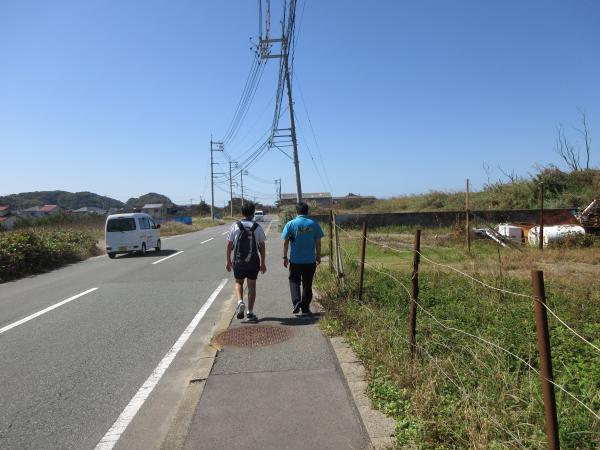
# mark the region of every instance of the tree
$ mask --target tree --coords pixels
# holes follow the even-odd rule
[[[581,169],[580,160],[580,156],[579,152],[568,140],[564,132],[564,128],[561,123],[557,128],[557,136],[555,144],[555,148],[558,155],[564,160],[568,167],[572,171],[576,171]]]
[[[557,128],[557,137],[555,143],[555,148],[557,153],[566,164],[571,171],[577,171],[590,168],[591,148],[591,135],[589,129],[588,130],[587,118],[585,110],[578,108],[580,114],[581,126],[579,127],[573,127],[581,135],[585,149],[585,167],[581,163],[581,158],[579,149],[574,146],[567,138],[562,123]]]

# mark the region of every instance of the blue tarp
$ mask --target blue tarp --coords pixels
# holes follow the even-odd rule
[[[173,221],[178,222],[188,225],[191,225],[192,223],[192,217],[186,216],[184,217],[176,217],[169,220]]]

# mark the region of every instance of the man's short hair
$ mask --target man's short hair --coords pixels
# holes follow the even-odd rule
[[[255,206],[253,203],[247,202],[242,207],[242,215],[246,218],[251,218],[254,216],[255,210]]]
[[[296,204],[296,211],[298,215],[307,215],[309,210],[309,205],[303,202],[299,202],[301,203]]]

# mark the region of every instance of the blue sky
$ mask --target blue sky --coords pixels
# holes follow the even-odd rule
[[[469,177],[477,189],[488,179],[483,163],[492,169],[491,180],[503,177],[499,168],[527,176],[537,165],[562,164],[553,149],[557,125],[562,124],[573,143],[582,145],[573,127],[579,125],[579,107],[586,111],[592,136],[592,166],[600,165],[600,3],[594,0],[552,1],[418,1],[345,2],[298,0],[298,40],[295,61],[294,90],[303,191],[332,191],[335,196],[350,192],[383,197],[434,190],[459,190]],[[253,58],[249,38],[258,35],[257,1],[61,0],[48,1],[0,0],[0,195],[33,190],[91,191],[124,200],[152,191],[163,193],[180,203],[210,198],[209,169],[209,140],[226,134]],[[247,118],[226,150],[234,159],[249,148],[271,125],[277,74],[276,61],[268,62]],[[294,172],[290,159],[273,149],[250,169],[245,181],[250,196],[266,202],[274,200],[276,178],[282,178],[283,192],[294,192]],[[228,184],[216,190],[217,205],[227,201]],[[283,2],[272,0],[275,29]],[[226,159],[219,154],[217,170],[227,170]]]

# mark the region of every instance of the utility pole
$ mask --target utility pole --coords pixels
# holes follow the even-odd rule
[[[211,135],[210,146],[210,157],[211,179],[211,218],[214,222],[215,218],[214,211],[214,167],[213,152],[218,151],[224,152],[224,144],[221,142],[217,142],[213,141]]]
[[[241,202],[242,208],[244,205],[244,192],[243,177],[244,175],[248,175],[248,171],[244,170],[240,170],[241,184]]]
[[[281,201],[281,178],[275,180],[276,188],[277,201]]]
[[[283,21],[282,24],[282,38],[270,38],[269,34],[270,28],[270,0],[266,0],[266,34],[264,39],[262,35],[262,0],[259,3],[259,43],[258,48],[261,59],[279,58],[283,58],[285,80],[287,88],[288,104],[288,108],[290,115],[290,128],[293,151],[292,156],[295,172],[297,195],[297,202],[302,202],[302,192],[298,153],[296,132],[295,125],[295,117],[293,107],[292,89],[288,58],[289,52],[290,36],[286,36]],[[290,29],[295,17],[296,0],[290,0],[288,26]],[[280,54],[271,54],[270,50],[271,44],[277,42],[281,43],[281,50]]]
[[[233,161],[229,161],[229,172],[230,192],[230,216],[233,217],[233,193],[232,168]]]
[[[293,152],[292,153],[295,171],[297,194],[297,203],[302,202],[302,193],[300,173],[298,154],[294,112],[293,108],[292,93],[288,61],[287,38],[285,40],[286,50],[284,54],[285,75],[286,79],[288,98],[288,107],[290,115],[291,136],[293,148]]]

